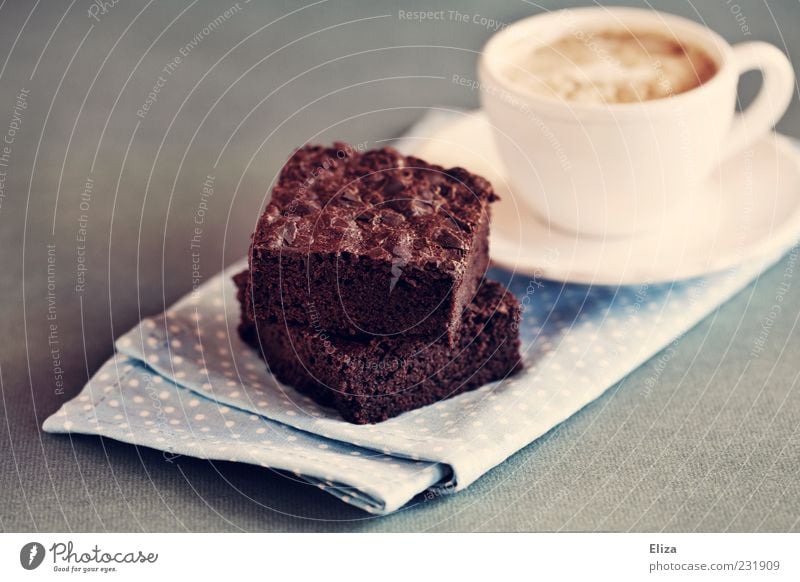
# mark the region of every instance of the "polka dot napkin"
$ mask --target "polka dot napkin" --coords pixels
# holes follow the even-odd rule
[[[462,490],[500,462],[571,416],[706,316],[771,264],[772,260],[742,266],[729,272],[677,284],[615,288],[567,285],[494,270],[489,276],[504,283],[521,299],[524,309],[521,331],[525,370],[517,376],[374,425],[355,425],[342,421],[335,411],[320,406],[272,378],[259,358],[236,334],[239,312],[231,276],[247,264],[240,261],[157,317],[149,318],[117,340],[115,356],[101,367],[82,392],[44,422],[45,431],[95,434],[162,450],[168,459],[179,455],[251,463],[283,471],[316,485],[340,499],[375,514],[386,514],[401,508],[424,491],[431,495]]]

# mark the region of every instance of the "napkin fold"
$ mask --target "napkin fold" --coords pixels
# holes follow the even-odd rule
[[[524,305],[520,332],[525,370],[513,377],[374,425],[353,425],[342,420],[335,411],[321,406],[270,376],[262,360],[235,333],[240,313],[231,277],[246,266],[245,260],[236,263],[160,315],[146,319],[116,342],[116,354],[100,368],[79,394],[43,423],[47,432],[96,434],[161,450],[169,457],[182,454],[205,459],[245,462],[284,471],[372,514],[388,514],[402,507],[422,492],[453,492],[465,488],[497,464],[571,416],[713,311],[779,258],[773,257],[710,276],[680,283],[613,288],[559,283],[493,269],[488,276],[505,283]],[[412,130],[417,137],[441,122],[441,114],[427,118]]]

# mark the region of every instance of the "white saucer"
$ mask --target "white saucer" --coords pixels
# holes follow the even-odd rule
[[[790,140],[778,134],[768,134],[748,150],[724,162],[692,206],[659,231],[631,238],[583,238],[545,225],[521,200],[515,197],[503,175],[503,166],[494,145],[488,120],[482,112],[472,112],[440,129],[433,137],[418,140],[415,155],[446,167],[461,166],[490,180],[501,200],[493,205],[491,232],[491,257],[494,263],[508,269],[553,280],[602,285],[624,285],[673,281],[713,273],[748,261],[774,256],[785,251],[800,238],[800,154]]]

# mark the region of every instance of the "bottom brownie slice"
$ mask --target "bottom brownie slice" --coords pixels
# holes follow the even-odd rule
[[[400,414],[476,388],[514,373],[520,368],[518,328],[520,309],[517,299],[499,283],[484,280],[471,305],[464,310],[458,345],[450,347],[445,336],[432,343],[413,337],[375,338],[363,341],[330,336],[322,329],[289,325],[283,322],[258,321],[257,328],[249,306],[249,275],[246,271],[234,277],[242,310],[240,333],[243,339],[261,352],[271,371],[282,382],[292,386],[320,403],[335,408],[346,421],[361,424],[379,422]]]

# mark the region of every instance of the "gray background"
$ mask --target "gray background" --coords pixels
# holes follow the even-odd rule
[[[478,14],[504,22],[571,3],[475,2],[323,2],[304,9],[295,1],[247,4],[195,47],[166,81],[145,120],[135,116],[162,69],[206,25],[231,5],[223,2],[121,0],[97,21],[87,17],[88,3],[7,1],[0,10],[0,134],[5,134],[19,89],[30,90],[22,125],[12,150],[0,215],[0,463],[0,530],[405,530],[800,530],[800,408],[798,397],[800,282],[784,260],[677,343],[651,397],[641,397],[643,382],[655,372],[656,360],[644,366],[605,396],[458,495],[422,502],[387,518],[372,518],[316,490],[264,469],[187,459],[170,465],[156,452],[93,438],[41,434],[40,423],[75,393],[112,351],[112,340],[146,315],[156,313],[191,288],[190,238],[203,180],[213,173],[217,187],[202,231],[202,271],[208,277],[246,252],[248,237],[273,175],[290,149],[307,141],[369,142],[396,137],[430,105],[477,106],[478,94],[449,82],[453,73],[473,77],[477,52],[492,32],[479,24],[454,21],[420,23],[398,20],[398,9],[430,8]],[[800,63],[800,5],[796,1],[762,2],[710,0],[698,2],[655,1],[652,6],[704,21],[733,42],[760,39],[775,43]],[[57,389],[48,341],[47,244],[56,244],[54,274],[57,335],[64,371],[64,390]],[[78,217],[87,214],[87,290],[75,292]],[[784,280],[792,283],[760,358],[750,354]],[[779,130],[800,137],[800,109],[796,99]],[[84,213],[78,206],[87,176],[95,180],[90,206]],[[744,99],[752,95],[758,79],[747,78]],[[230,137],[216,169],[212,166]]]

